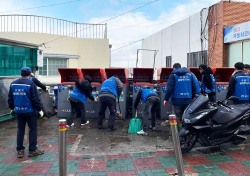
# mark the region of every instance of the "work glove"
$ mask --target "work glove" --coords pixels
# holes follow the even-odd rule
[[[10,112],[10,115],[15,116],[16,114],[15,110],[12,109]]]
[[[50,89],[50,87],[48,86],[46,86],[46,91],[49,91]]]
[[[169,101],[165,101],[165,99],[163,105],[166,106],[167,106],[168,102]]]
[[[39,114],[39,118],[43,117],[44,116],[44,112],[42,110],[38,112]]]
[[[94,98],[94,102],[98,102],[99,101],[99,97],[98,96]]]

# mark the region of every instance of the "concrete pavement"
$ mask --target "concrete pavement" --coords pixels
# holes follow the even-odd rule
[[[128,124],[128,120],[124,121],[117,120],[117,125],[118,129],[114,132],[109,132],[106,130],[100,130],[96,128],[95,121],[90,121],[90,125],[81,128],[79,123],[80,119],[76,119],[76,128],[70,128],[67,132],[67,167],[68,175],[83,176],[158,176],[173,175],[176,171],[176,165],[172,142],[169,138],[170,134],[169,127],[158,127],[157,132],[150,132],[148,136],[139,136],[135,134],[127,134]],[[0,175],[31,175],[36,176],[53,175],[59,175],[58,154],[58,118],[55,116],[49,119],[39,120],[39,135],[38,139],[39,149],[45,150],[45,154],[29,158],[27,148],[25,151],[25,157],[20,159],[16,157],[16,120],[0,124]],[[187,175],[231,175],[235,176],[246,175],[250,175],[250,142],[248,141],[238,146],[224,145],[219,148],[198,148],[183,156],[185,169]],[[25,138],[25,146],[28,147],[27,135]]]

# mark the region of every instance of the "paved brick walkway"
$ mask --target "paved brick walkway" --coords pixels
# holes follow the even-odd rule
[[[176,163],[173,151],[156,151],[155,152],[127,153],[97,156],[85,155],[77,155],[68,153],[67,158],[67,167],[68,175],[73,176],[158,176],[173,175],[176,171]],[[58,136],[52,136],[48,137],[39,137],[39,148],[45,150],[45,154],[31,158],[27,157],[27,149],[24,158],[20,159],[16,158],[15,143],[15,137],[9,137],[4,143],[0,145],[0,175],[3,176],[21,175],[44,176],[54,176],[59,175],[58,150]],[[224,175],[241,176],[246,175],[250,175],[250,144],[246,144],[239,147],[233,147],[229,150],[222,150],[215,152],[205,153],[198,150],[194,151],[187,155],[183,156],[185,168],[187,175],[215,176]],[[77,135],[72,135],[67,138],[67,148],[69,152],[76,141]]]

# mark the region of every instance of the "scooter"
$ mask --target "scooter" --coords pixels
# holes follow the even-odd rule
[[[250,126],[246,125],[247,122],[250,117],[250,104],[239,104],[233,103],[239,99],[236,97],[231,97],[223,101],[218,101],[213,104],[209,103],[207,97],[201,94],[197,99],[192,102],[185,110],[182,119],[185,126],[180,130],[179,135],[180,140],[181,150],[183,154],[188,153],[194,146],[198,142],[201,146],[205,147],[210,146],[215,146],[230,142],[235,145],[239,144],[246,140],[249,133],[250,135]]]

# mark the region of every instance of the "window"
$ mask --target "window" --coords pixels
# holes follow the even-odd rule
[[[189,53],[187,55],[187,67],[197,67],[201,64],[207,64],[207,51],[199,51],[201,52],[197,52]]]
[[[172,57],[170,56],[166,56],[166,67],[172,67]]]
[[[20,76],[20,69],[25,66],[27,66],[31,68],[33,71],[34,66],[37,65],[37,58],[36,60],[37,54],[36,56],[37,49],[27,48],[16,46],[7,45],[3,44],[0,44],[0,76]]]
[[[67,68],[67,60],[69,59],[61,58],[43,58],[43,67],[40,67],[39,70],[39,74],[45,76],[58,76],[60,75],[58,71],[58,68]]]

